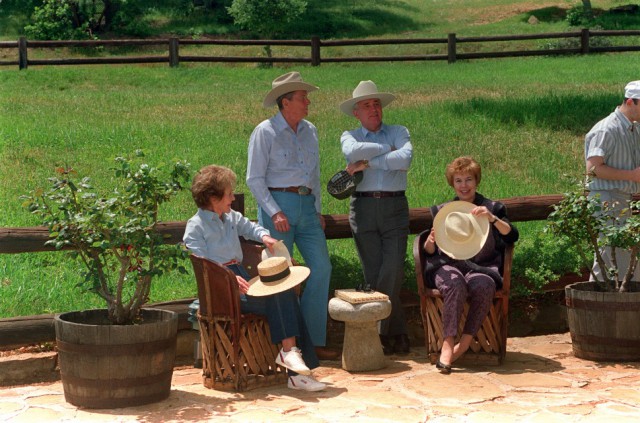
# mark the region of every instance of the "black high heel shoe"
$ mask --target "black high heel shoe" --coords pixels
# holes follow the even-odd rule
[[[452,370],[451,367],[451,365],[446,365],[440,362],[440,360],[439,359],[436,363],[436,368],[443,374],[450,374]]]

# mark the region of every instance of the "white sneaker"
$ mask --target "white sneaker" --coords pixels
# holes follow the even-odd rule
[[[326,388],[325,384],[316,380],[312,376],[298,375],[293,376],[289,376],[288,381],[288,388],[297,390],[314,391],[320,391]]]
[[[307,375],[312,374],[310,370],[306,365],[302,357],[301,350],[296,347],[292,347],[290,351],[286,352],[282,349],[280,351],[277,356],[275,360],[276,364],[277,364],[295,372],[302,375]]]

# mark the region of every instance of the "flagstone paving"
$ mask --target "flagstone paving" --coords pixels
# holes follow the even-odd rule
[[[338,362],[322,362],[323,366],[315,371],[316,378],[328,384],[327,391],[312,393],[290,390],[285,385],[239,393],[208,390],[201,383],[200,370],[186,367],[174,371],[172,391],[168,399],[151,405],[111,410],[93,410],[79,409],[65,402],[61,382],[45,383],[0,389],[0,421],[7,422],[145,422],[294,422],[317,423],[346,421],[367,422],[484,422],[493,423],[505,421],[530,422],[601,422],[605,421],[636,422],[640,420],[640,362],[626,363],[598,363],[575,358],[572,353],[569,333],[525,338],[509,338],[506,362],[501,366],[474,366],[454,368],[452,375],[443,375],[427,362],[424,347],[414,347],[410,355],[390,357],[388,368],[372,372],[350,373],[342,370]]]

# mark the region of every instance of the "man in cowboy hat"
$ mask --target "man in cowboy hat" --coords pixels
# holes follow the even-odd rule
[[[585,138],[585,157],[587,174],[592,178],[589,182],[590,195],[599,195],[602,202],[607,202],[618,211],[629,210],[629,204],[632,194],[640,192],[640,123],[640,80],[630,82],[625,86],[624,101],[610,115],[599,122],[589,131]],[[628,251],[617,249],[616,256],[621,275],[625,273],[629,265],[630,256]],[[601,279],[601,270],[598,264],[594,259],[593,273]],[[603,259],[611,261],[611,250],[608,246],[603,253]],[[638,267],[633,280],[637,280],[640,275],[640,267]]]
[[[262,104],[268,108],[277,105],[279,109],[275,116],[260,123],[251,134],[248,150],[247,184],[258,202],[258,222],[270,231],[272,237],[283,240],[291,254],[295,243],[311,273],[301,297],[301,308],[319,359],[338,359],[339,353],[326,348],[327,305],[331,266],[324,231],[324,221],[321,211],[319,153],[318,137],[316,127],[306,119],[310,102],[308,93],[317,90],[316,86],[304,82],[298,72],[290,72],[275,79]]]
[[[351,174],[363,170],[363,178],[351,197],[349,221],[364,271],[365,283],[373,289],[387,294],[392,302],[392,311],[390,317],[382,321],[379,329],[381,341],[385,354],[397,353],[404,354],[410,352],[406,321],[399,296],[404,279],[404,264],[409,227],[409,209],[405,192],[407,184],[407,173],[412,160],[412,147],[407,127],[396,125],[387,125],[382,122],[383,108],[394,100],[395,96],[389,93],[379,92],[373,81],[361,81],[353,92],[352,98],[342,103],[339,108],[345,114],[356,117],[362,126],[352,131],[345,131],[341,137],[342,151],[348,163],[346,170]]]

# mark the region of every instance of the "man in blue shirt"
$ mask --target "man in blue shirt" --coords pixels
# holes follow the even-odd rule
[[[278,106],[279,111],[275,116],[260,123],[251,134],[248,151],[247,184],[258,202],[258,222],[268,230],[274,238],[283,240],[292,256],[295,243],[311,273],[306,283],[301,299],[301,308],[319,359],[338,359],[338,352],[325,348],[326,336],[328,291],[331,274],[331,266],[324,231],[325,224],[321,211],[321,196],[318,137],[316,127],[306,119],[310,102],[307,93],[319,89],[303,81],[298,72],[291,72],[274,79],[272,88],[263,101],[263,107]]]
[[[405,192],[407,184],[407,173],[412,160],[412,147],[408,130],[404,126],[383,124],[382,120],[384,107],[394,100],[395,96],[389,93],[379,93],[373,81],[361,81],[353,92],[352,98],[342,103],[339,108],[345,114],[356,117],[362,123],[358,129],[344,132],[341,137],[342,151],[348,163],[346,170],[351,174],[362,170],[363,177],[351,199],[349,221],[364,271],[365,282],[374,290],[387,294],[392,304],[391,316],[381,322],[379,329],[380,337],[385,354],[397,353],[404,354],[409,352],[406,320],[399,296],[404,279],[404,264],[409,228],[409,209]]]

